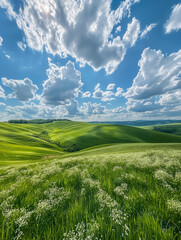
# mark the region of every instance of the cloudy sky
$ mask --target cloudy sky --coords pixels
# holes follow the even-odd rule
[[[0,120],[5,121],[9,119],[60,118],[66,118],[85,121],[103,121],[149,119],[181,119],[181,2],[177,0],[59,0],[0,0]]]

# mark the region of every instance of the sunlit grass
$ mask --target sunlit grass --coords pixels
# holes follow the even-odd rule
[[[0,165],[2,165],[2,161],[36,161],[51,155],[53,156],[65,154],[65,149],[60,146],[66,147],[76,143],[81,150],[106,144],[127,143],[138,143],[142,144],[147,143],[181,143],[181,136],[179,136],[157,132],[135,127],[117,125],[101,124],[93,124],[84,122],[64,121],[59,121],[45,124],[22,124],[4,123],[0,123]],[[46,131],[48,136],[48,141],[40,138],[42,132]]]
[[[26,239],[31,240],[36,239],[59,240],[64,239],[68,240],[73,239],[81,240],[86,239],[118,239],[143,240],[163,239],[168,240],[181,238],[181,151],[177,150],[152,151],[125,153],[117,153],[109,149],[109,153],[100,154],[96,154],[96,150],[86,154],[79,156],[47,160],[42,163],[32,164],[10,167],[4,167],[0,169],[0,239],[4,240],[17,239]]]

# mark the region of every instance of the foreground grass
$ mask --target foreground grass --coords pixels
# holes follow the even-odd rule
[[[5,240],[15,239],[38,240],[42,239],[51,240],[68,240],[73,239],[78,240],[113,239],[145,240],[162,239],[169,240],[174,239],[181,240],[181,151],[168,149],[139,152],[125,153],[116,151],[109,146],[105,150],[103,155],[98,149],[93,149],[87,152],[82,153],[78,156],[56,159],[47,160],[43,163],[32,164],[10,167],[4,167],[0,169],[0,239]]]

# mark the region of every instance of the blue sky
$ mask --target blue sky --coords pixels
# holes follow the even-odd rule
[[[149,119],[181,119],[181,6],[180,1],[166,0],[167,1],[157,0],[148,1],[138,0],[99,0],[70,0],[66,1],[60,0],[1,0],[0,5],[0,106],[1,122],[11,119],[58,118],[67,118],[85,121],[103,121]]]

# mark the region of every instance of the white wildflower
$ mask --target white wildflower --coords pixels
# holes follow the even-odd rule
[[[181,214],[181,201],[172,199],[167,201],[167,205],[169,209],[170,210],[176,213],[177,213]]]

